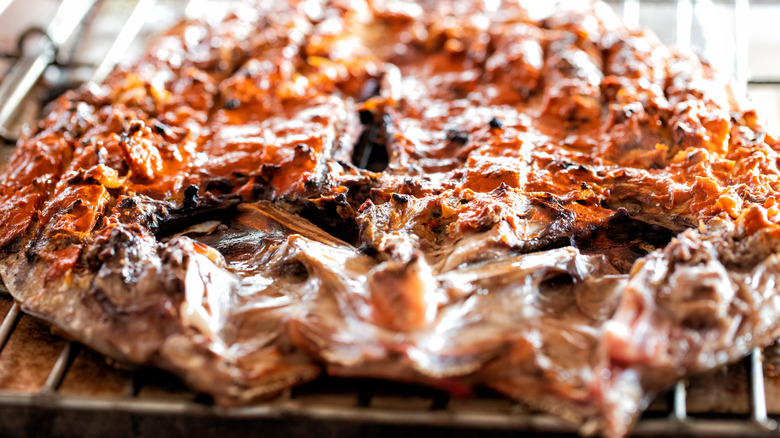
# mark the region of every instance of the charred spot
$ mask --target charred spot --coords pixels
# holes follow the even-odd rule
[[[85,202],[80,198],[74,201],[66,210],[66,211],[71,212],[85,205]]]
[[[260,199],[263,198],[267,191],[266,187],[260,186],[254,186],[252,190],[252,197],[256,199]]]
[[[232,175],[234,179],[236,184],[240,184],[238,185],[244,184],[249,181],[249,177],[245,174],[240,172],[233,172]],[[228,190],[232,190],[232,188],[233,184],[231,180],[231,188]]]
[[[311,152],[312,150],[307,144],[303,143],[299,143],[295,145],[294,149],[296,154],[307,154]]]
[[[125,208],[123,209],[133,208],[137,206],[138,202],[136,198],[134,197],[125,197],[121,199],[121,200],[118,204],[119,208]]]
[[[573,246],[573,239],[566,235],[564,235],[559,237],[542,239],[537,246],[533,246],[532,251],[546,251],[568,247]]]
[[[685,139],[685,135],[686,131],[682,126],[678,124],[675,129],[675,142],[677,146],[682,146],[683,143]]]
[[[358,208],[367,200],[371,197],[371,191],[372,187],[370,184],[362,183],[349,186],[347,191],[346,198],[348,202],[356,208]]]
[[[575,201],[576,203],[583,206],[587,206],[588,204],[589,203],[585,200],[581,199]]]
[[[459,145],[464,145],[469,141],[469,136],[467,132],[462,130],[452,128],[447,130],[446,135],[447,141],[452,144]]]
[[[230,179],[222,177],[213,178],[208,181],[205,186],[205,191],[208,192],[217,191],[224,194],[229,193],[233,190],[234,186],[234,182]]]
[[[510,186],[503,182],[501,182],[498,187],[497,187],[491,192],[497,196],[502,196],[502,197],[506,195],[511,191]],[[551,196],[553,195],[549,194],[547,194]]]
[[[260,172],[254,176],[254,180],[257,184],[266,185],[270,184],[273,178],[281,168],[281,165],[275,164],[262,164],[260,170]]]
[[[184,208],[193,208],[197,206],[197,202],[199,190],[199,186],[192,184],[185,188],[184,192],[183,203]]]
[[[132,237],[127,230],[115,226],[108,234],[102,234],[98,236],[93,244],[85,252],[84,259],[91,268],[96,269],[104,263],[117,257],[121,251],[125,251],[131,249],[131,245]]]
[[[309,193],[316,193],[318,188],[320,188],[320,182],[316,179],[312,179],[305,177],[304,178],[303,185],[306,192]]]
[[[380,172],[385,170],[389,164],[388,145],[392,129],[392,118],[387,114],[382,115],[378,120],[369,112],[361,111],[360,116],[364,126],[356,144],[353,149],[352,160],[352,164],[359,168],[375,172]]]
[[[494,129],[503,129],[504,125],[503,121],[496,117],[492,117],[489,122],[489,126]]]
[[[85,178],[84,178],[83,182],[87,184],[96,185],[101,185],[101,182],[93,177],[94,176],[89,176]]]
[[[130,124],[126,132],[128,138],[129,137],[130,137],[137,133],[142,129],[144,125],[142,121],[137,120],[133,120]]]
[[[616,210],[615,211],[612,221],[615,221],[629,218],[629,214],[627,209],[623,207],[621,207]]]
[[[230,98],[232,99],[227,99],[225,102],[225,108],[229,110],[234,110],[236,109],[240,106],[241,102],[240,100],[235,98]]]
[[[336,202],[340,204],[347,204],[347,197],[345,193],[339,193],[333,198],[335,202]]]
[[[173,127],[161,122],[158,120],[153,120],[151,126],[153,132],[162,137],[169,142],[178,143],[186,134],[186,130],[182,128]],[[167,144],[163,145],[171,150],[175,150],[176,146],[165,143]]]
[[[568,168],[576,166],[576,164],[571,162],[561,161],[556,161],[558,160],[554,161],[553,162],[553,163],[562,169],[568,169]]]
[[[226,197],[216,198],[212,196],[202,196],[200,202],[191,207],[177,208],[158,205],[154,215],[154,223],[150,225],[150,228],[158,239],[177,233],[193,224],[215,219],[223,219],[233,214],[236,206],[240,203],[240,199],[232,197]]]
[[[153,132],[159,135],[164,136],[172,136],[173,132],[169,126],[155,119],[152,123]]]
[[[409,202],[409,198],[408,195],[399,194],[397,193],[393,193],[392,195],[392,199],[396,202],[400,203],[405,204]]]
[[[5,246],[0,247],[0,251],[9,252],[20,252],[22,249],[22,244],[25,237],[24,235],[18,235],[7,242]],[[28,248],[27,250],[23,251],[24,255],[28,262],[33,262],[36,257],[33,251]],[[0,284],[2,284],[1,280]]]
[[[359,116],[361,124],[366,125],[368,125],[374,122],[374,115],[371,111],[364,109],[359,111]]]
[[[308,220],[325,232],[338,239],[351,243],[357,243],[359,231],[357,224],[354,219],[355,213],[353,208],[349,203],[347,197],[343,193],[331,198],[324,197],[317,200],[304,203],[303,208],[297,213],[302,217]]]
[[[585,254],[596,254],[603,255],[621,272],[629,272],[635,260],[658,248],[662,248],[669,243],[676,233],[671,230],[658,225],[650,224],[633,218],[625,208],[618,208],[609,222],[603,226],[591,231],[587,235],[581,234],[572,238],[572,245]]]

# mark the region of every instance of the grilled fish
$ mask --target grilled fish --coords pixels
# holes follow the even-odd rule
[[[141,60],[113,72],[103,85],[83,87],[61,96],[19,142],[0,176],[0,276],[25,311],[51,322],[66,334],[115,359],[169,369],[223,405],[248,404],[320,375],[367,376],[432,385],[462,396],[485,386],[609,436],[624,436],[652,396],[680,378],[737,360],[754,347],[769,345],[778,334],[778,155],[780,141],[710,67],[694,56],[665,47],[650,33],[626,28],[603,3],[563,2],[550,9],[539,2],[361,0],[249,1],[211,3],[204,17],[181,23],[155,39]]]

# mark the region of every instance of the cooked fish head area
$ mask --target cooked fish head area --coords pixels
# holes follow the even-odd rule
[[[663,45],[652,34],[624,26],[602,2],[565,2],[551,9],[545,2],[421,1],[247,0],[211,3],[204,17],[187,20],[154,39],[142,59],[114,71],[104,83],[68,92],[52,104],[37,125],[29,127],[0,174],[0,276],[26,312],[39,316],[74,338],[115,359],[169,369],[223,405],[251,403],[319,375],[364,376],[429,384],[461,397],[484,386],[612,437],[625,435],[651,397],[681,377],[719,367],[773,341],[780,330],[778,137],[763,126],[755,112],[704,61]]]

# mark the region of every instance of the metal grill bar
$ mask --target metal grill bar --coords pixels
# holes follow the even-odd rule
[[[61,351],[44,385],[41,390],[42,393],[50,393],[56,391],[59,387],[71,363],[77,348],[74,343],[69,341],[65,345]]]
[[[623,0],[623,19],[627,26],[634,29],[639,27],[640,11],[641,4],[640,0]]]
[[[693,17],[693,6],[691,0],[677,0],[677,16],[676,41],[678,46],[684,48],[689,48],[691,44],[692,27]]]
[[[677,421],[682,422],[687,419],[687,394],[685,381],[681,380],[675,384],[673,395],[673,404],[672,417]]]
[[[768,430],[776,430],[777,424],[775,421],[768,418],[763,368],[763,352],[758,348],[754,348],[748,358],[749,368],[748,373],[751,403],[751,417],[752,421],[761,427]]]
[[[89,81],[91,83],[98,84],[103,82],[113,69],[122,56],[130,46],[136,36],[140,31],[145,21],[146,17],[154,6],[157,0],[138,0],[122,28],[115,39],[111,47],[104,58],[95,70]]]
[[[760,85],[780,85],[780,77],[751,77],[747,84]]]
[[[749,40],[748,18],[749,8],[749,0],[735,0],[734,3],[735,61],[734,71],[735,81],[738,87],[735,91],[741,96],[746,95],[749,76],[748,58]]]
[[[746,94],[749,77],[748,55],[749,43],[748,14],[750,5],[749,0],[734,0],[734,16],[735,60],[734,71],[736,87],[736,92],[741,96]],[[769,430],[774,430],[778,424],[768,418],[763,368],[763,352],[758,348],[754,348],[748,357],[749,364],[747,373],[750,393],[750,414],[753,422],[763,428]]]
[[[24,99],[48,66],[55,60],[58,48],[63,43],[78,29],[78,25],[82,22],[94,4],[96,0],[64,0],[51,23],[45,32],[46,37],[38,41],[31,53],[23,55],[15,64],[12,70],[4,79],[0,85],[0,132],[7,132],[9,122]]]
[[[14,303],[9,310],[0,326],[0,352],[1,352],[8,340],[20,318],[20,305],[15,302]]]
[[[691,44],[691,38],[693,22],[693,6],[691,0],[677,0],[676,33],[676,39],[677,45],[681,48],[688,49]],[[670,417],[679,423],[686,421],[687,417],[687,394],[685,381],[681,380],[675,384],[672,397],[672,411]]]

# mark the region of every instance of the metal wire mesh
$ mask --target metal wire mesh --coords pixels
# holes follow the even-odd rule
[[[0,429],[10,415],[20,412],[36,421],[35,412],[45,412],[79,431],[95,430],[116,432],[127,425],[121,421],[112,422],[118,413],[135,417],[133,433],[137,432],[137,423],[148,417],[160,419],[152,422],[162,435],[174,416],[206,418],[212,426],[217,421],[250,420],[240,426],[246,429],[250,425],[265,427],[280,419],[282,430],[289,430],[290,421],[314,425],[315,432],[322,432],[322,422],[335,425],[337,431],[355,431],[348,425],[370,423],[411,427],[419,431],[421,427],[454,428],[458,431],[473,430],[497,434],[521,431],[541,433],[576,433],[574,428],[552,417],[531,412],[511,401],[489,394],[470,400],[453,400],[438,391],[366,380],[343,381],[336,379],[325,379],[287,391],[273,400],[248,407],[221,409],[211,404],[208,398],[181,388],[159,387],[159,380],[167,381],[171,376],[155,376],[147,370],[136,370],[123,382],[124,388],[116,394],[91,396],[68,394],[62,387],[77,357],[87,353],[74,342],[64,342],[42,385],[34,391],[0,390]],[[777,429],[777,422],[768,415],[762,351],[755,348],[745,360],[748,415],[690,415],[688,411],[688,383],[682,380],[674,386],[666,401],[637,423],[634,433],[641,436],[684,433],[700,436],[753,436],[771,433]],[[713,4],[706,0],[653,1],[625,0],[612,3],[630,26],[640,26],[647,10],[660,5],[673,8],[675,42],[682,47],[693,44],[696,10]],[[8,76],[0,88],[2,107],[0,121],[0,129],[42,73],[39,64],[48,65],[55,59],[45,47],[19,60],[17,66],[20,74]],[[734,0],[727,5],[733,9],[733,58],[730,71],[742,91],[749,81],[747,63],[747,15],[750,5],[748,0]],[[138,0],[118,36],[89,80],[99,82],[124,52],[128,44],[139,31],[153,0]],[[17,331],[23,316],[18,303],[12,303],[0,325],[0,354]],[[80,421],[79,412],[87,412],[92,420],[102,418],[107,425],[98,430]],[[11,4],[10,0],[0,0],[0,14]],[[72,30],[52,41],[55,45],[70,35]],[[190,421],[191,431],[198,432],[199,423]],[[10,301],[1,290],[0,299]],[[67,413],[68,420],[61,420],[61,413]],[[780,83],[765,79],[758,83]],[[398,429],[381,429],[395,434]]]

